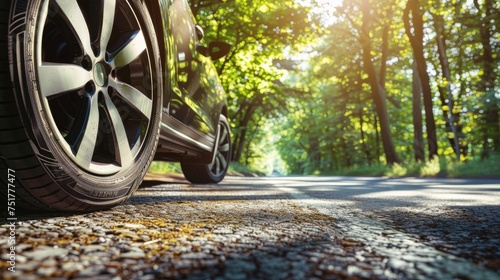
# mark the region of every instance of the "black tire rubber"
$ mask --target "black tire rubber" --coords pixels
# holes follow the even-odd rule
[[[113,66],[113,71],[106,63],[114,59],[107,56],[107,50],[99,50],[102,59],[90,68],[94,75],[89,83],[100,78],[102,91],[93,90],[96,97],[89,97],[90,93],[79,99],[92,98],[100,103],[83,103],[89,108],[95,104],[100,108],[88,112],[78,135],[79,143],[71,147],[76,153],[83,146],[87,149],[87,130],[91,130],[95,140],[91,144],[91,154],[84,157],[90,160],[87,170],[70,155],[69,145],[63,143],[66,136],[59,129],[60,122],[55,122],[57,110],[70,104],[61,103],[54,111],[48,112],[42,103],[49,104],[48,97],[42,95],[42,83],[36,60],[42,61],[41,55],[37,53],[37,39],[44,48],[45,33],[50,34],[49,22],[63,12],[53,8],[55,2],[42,6],[49,0],[2,0],[0,4],[0,112],[0,195],[12,202],[13,209],[73,211],[92,211],[110,208],[124,202],[139,187],[153,159],[159,138],[163,91],[161,60],[154,28],[146,5],[141,0],[116,0],[116,14],[122,18],[131,15],[137,16],[124,23],[137,28],[137,33],[131,36],[143,35],[143,49],[139,49],[133,63],[148,66],[148,70],[141,70],[144,74],[142,82],[135,82],[148,99],[149,114],[140,115],[132,102],[122,106],[130,111],[127,115],[122,115],[116,102],[126,102],[120,90],[112,89],[111,79],[122,83],[120,72],[132,71],[131,56],[127,57],[127,64]],[[109,37],[97,37],[109,47],[116,38],[115,29],[117,24],[113,14],[114,23],[108,24]],[[105,134],[101,130],[103,123],[114,125],[113,129],[124,127],[118,131],[107,132],[105,140],[97,138]],[[129,46],[131,39],[121,45],[117,42],[114,55]],[[101,165],[105,167],[112,166],[117,168],[98,174]],[[73,118],[69,126],[71,130],[80,119]],[[93,92],[91,85],[78,91]],[[131,137],[126,143],[116,135]],[[102,153],[117,160],[102,159]],[[38,27],[43,24],[44,32],[36,33]],[[106,0],[95,3],[110,3]],[[94,23],[86,20],[89,26]],[[78,112],[71,116],[80,116]]]
[[[207,184],[218,183],[223,180],[226,175],[231,158],[231,150],[230,127],[227,118],[222,114],[219,121],[220,129],[218,133],[220,138],[213,162],[210,164],[198,165],[181,163],[181,168],[186,179],[193,184]],[[218,168],[218,166],[222,165],[222,169]]]

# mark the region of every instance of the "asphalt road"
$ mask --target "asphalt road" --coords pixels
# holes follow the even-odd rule
[[[313,207],[322,213],[337,219],[336,224],[346,236],[350,236],[383,257],[392,269],[405,272],[400,275],[410,278],[456,279],[500,279],[500,180],[426,179],[405,178],[397,179],[338,177],[289,177],[268,179],[293,197],[296,203]],[[497,273],[491,275],[489,270]]]
[[[397,179],[340,177],[281,177],[251,178],[229,177],[219,185],[190,185],[180,178],[165,178],[150,175],[143,187],[125,204],[107,211],[74,215],[52,215],[33,213],[21,219],[15,228],[16,239],[15,272],[10,271],[8,235],[11,231],[8,223],[0,226],[0,247],[3,253],[0,267],[3,279],[50,279],[55,277],[78,279],[362,279],[500,279],[500,180]]]

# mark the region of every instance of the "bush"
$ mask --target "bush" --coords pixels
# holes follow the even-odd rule
[[[483,160],[479,159],[458,163],[455,162],[447,165],[448,167],[447,171],[448,177],[453,177],[457,178],[464,177],[492,177],[490,176],[500,177],[500,155],[495,155]]]
[[[358,166],[348,169],[341,170],[329,173],[329,175],[346,176],[377,176],[400,177],[408,176],[425,177],[443,176],[452,178],[469,177],[500,177],[500,156],[496,155],[484,160],[477,159],[464,162],[458,162],[452,158],[441,157],[425,162],[408,162],[397,164],[390,166],[377,165],[373,166]]]
[[[244,165],[237,162],[231,162],[229,166],[228,173],[228,175],[239,175],[239,176],[243,175],[247,175],[262,176],[266,175],[264,172],[250,168],[249,166]]]
[[[182,171],[179,163],[166,162],[158,161],[153,161],[149,169],[149,173],[162,174],[172,173],[177,174],[182,174]]]

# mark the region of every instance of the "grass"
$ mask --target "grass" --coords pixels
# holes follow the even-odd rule
[[[381,165],[363,166],[356,166],[352,168],[333,172],[328,175],[359,176],[377,176],[400,177],[408,176],[417,177],[446,177],[453,178],[476,177],[500,177],[500,156],[493,156],[484,160],[475,159],[464,162],[456,162],[455,160],[448,158],[435,159],[424,163],[411,162],[407,162],[390,166]]]
[[[229,164],[228,174],[231,175],[247,175],[264,176],[265,174],[261,171],[253,169],[245,165],[235,162],[231,162],[230,166]]]
[[[500,155],[496,155],[484,160],[475,160],[469,161],[462,163],[458,163],[451,164],[447,166],[446,172],[449,177],[457,178],[464,177],[500,177]]]
[[[149,173],[160,174],[183,174],[179,163],[167,162],[157,161],[153,161],[149,169]],[[265,174],[261,171],[252,169],[249,167],[238,163],[232,162],[229,167],[228,175],[233,175],[240,176],[247,175],[264,176]]]
[[[396,164],[388,168],[388,171],[383,175],[391,177],[407,176],[424,177],[431,177],[435,176],[442,175],[441,168],[441,162],[436,158],[432,160],[427,162],[412,162],[408,163]]]
[[[484,160],[471,160],[464,162],[457,162],[449,158],[442,158],[423,163],[411,162],[407,162],[390,166],[382,165],[360,166],[356,166],[352,168],[340,170],[332,172],[323,172],[322,175],[351,176],[377,176],[400,177],[410,176],[415,177],[442,177],[457,178],[474,177],[478,178],[482,177],[489,178],[493,177],[500,178],[500,156],[496,155]],[[159,162],[155,160],[150,167],[149,172],[157,174],[178,173],[182,173],[179,163]],[[247,166],[232,162],[228,171],[228,175],[245,176],[247,175],[262,176],[266,175],[261,171],[252,169]]]
[[[151,173],[158,174],[166,174],[171,173],[178,174],[182,174],[182,171],[179,163],[165,162],[157,161],[153,161],[149,169],[150,174]]]
[[[344,176],[384,176],[387,172],[389,168],[387,166],[379,165],[373,165],[371,166],[356,166],[352,168],[335,171],[331,173],[325,174],[327,175]]]

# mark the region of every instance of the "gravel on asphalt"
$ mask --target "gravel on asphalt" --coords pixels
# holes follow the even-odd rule
[[[189,193],[190,187],[186,185],[151,188],[139,191],[126,204],[107,211],[66,216],[34,215],[17,223],[16,228],[15,272],[9,272],[9,254],[2,254],[1,270],[3,279],[128,279],[157,279],[174,278],[205,279],[209,278],[232,279],[299,279],[320,277],[362,278],[377,274],[382,275],[391,272],[373,271],[383,266],[383,259],[368,251],[362,251],[358,241],[350,239],[343,240],[333,227],[335,220],[310,208],[299,207],[279,192],[267,194],[274,199],[247,199],[228,197],[206,200],[201,200],[195,197],[165,196],[164,190],[169,188]],[[7,236],[9,229],[9,224],[0,226],[0,236]],[[3,252],[8,251],[7,238],[1,238],[0,243]]]
[[[486,244],[476,250],[493,253],[484,257],[492,262],[469,264],[451,249],[460,247],[460,240],[449,239],[455,246],[436,251],[435,247],[443,242],[442,236],[428,220],[404,209],[387,209],[387,213],[373,211],[364,213],[342,205],[330,205],[325,208],[311,206],[280,188],[257,187],[243,184],[232,186],[195,186],[184,184],[169,184],[142,188],[126,203],[110,210],[84,214],[65,215],[31,214],[17,222],[15,228],[15,272],[8,271],[12,266],[9,253],[11,245],[8,238],[0,238],[1,258],[0,267],[2,279],[260,279],[430,279],[444,275],[449,279],[500,279],[495,263],[490,257],[498,253],[497,244]],[[8,236],[11,230],[9,223],[0,226],[0,236]],[[464,231],[464,238],[473,238],[476,232]],[[409,215],[416,218],[406,226],[405,220]],[[498,234],[498,229],[490,228],[489,234]],[[391,218],[384,223],[374,222],[376,216],[377,220]],[[421,244],[431,240],[436,242],[430,246]],[[478,230],[489,230],[478,225]]]

